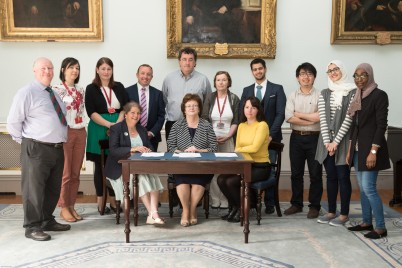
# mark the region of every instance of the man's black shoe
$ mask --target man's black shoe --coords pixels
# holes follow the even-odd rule
[[[275,210],[274,206],[267,206],[265,209],[265,213],[268,214],[272,214],[276,211]]]
[[[50,224],[49,224],[43,227],[43,230],[46,231],[67,231],[71,229],[71,225],[67,224],[63,224],[55,222],[56,223]]]
[[[41,230],[31,230],[27,229],[25,232],[25,237],[31,239],[32,239],[36,241],[47,241],[51,239],[51,236],[49,234],[45,233]]]

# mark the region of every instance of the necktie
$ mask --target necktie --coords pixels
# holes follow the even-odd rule
[[[257,90],[256,96],[261,102],[262,98],[262,91],[261,93],[262,86],[260,85],[258,85],[256,86]]]
[[[62,125],[67,126],[67,124],[66,119],[58,102],[55,96],[53,91],[50,87],[46,87],[45,90],[49,92],[51,101]]]
[[[147,102],[145,92],[145,88],[142,88],[141,91],[141,97],[140,104],[142,108],[142,110],[140,122],[142,126],[146,127],[147,123]]]

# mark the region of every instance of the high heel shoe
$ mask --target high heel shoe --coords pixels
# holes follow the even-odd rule
[[[229,221],[227,222],[236,223],[240,222],[240,210],[237,210],[234,216],[227,220]]]
[[[238,212],[240,210],[236,207],[233,207],[231,212],[229,214],[227,218],[227,221],[231,222],[231,221],[235,216]]]
[[[165,222],[163,218],[157,217],[159,218],[154,218],[153,215],[154,213],[158,213],[158,211],[151,211],[150,215],[147,218],[146,224],[152,224],[150,225],[157,224],[161,225],[165,224]]]

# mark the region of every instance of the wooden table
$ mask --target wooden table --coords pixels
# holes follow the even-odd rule
[[[129,200],[129,182],[130,174],[194,174],[241,174],[242,180],[241,196],[243,201],[242,206],[243,208],[240,219],[241,225],[244,226],[244,233],[245,243],[248,243],[249,227],[249,202],[248,198],[249,188],[249,184],[251,181],[251,164],[254,162],[248,154],[238,154],[239,158],[216,158],[213,153],[202,153],[202,158],[182,158],[172,157],[172,153],[167,153],[162,157],[155,159],[147,157],[140,157],[139,153],[131,156],[130,159],[118,161],[122,164],[122,173],[124,185],[124,210],[126,243],[130,243],[130,224],[129,215],[130,211]],[[134,225],[137,226],[138,214],[138,185],[137,176],[134,176],[133,188],[134,198]]]

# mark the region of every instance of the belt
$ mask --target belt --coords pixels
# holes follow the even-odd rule
[[[33,141],[33,142],[42,144],[50,146],[57,148],[61,148],[63,147],[63,143],[62,142],[60,143],[53,143],[45,142],[33,139],[27,139],[32,141]]]
[[[320,131],[306,131],[292,130],[292,133],[299,135],[305,136],[318,135],[320,134]]]

